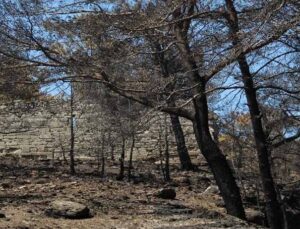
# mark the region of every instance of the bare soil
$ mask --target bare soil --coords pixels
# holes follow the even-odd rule
[[[107,165],[108,169],[104,178],[100,178],[96,163],[92,160],[77,161],[77,173],[75,177],[68,174],[68,165],[59,161],[52,165],[50,160],[38,160],[2,157],[0,164],[0,210],[6,217],[0,219],[0,228],[36,229],[45,228],[68,228],[72,229],[91,228],[183,228],[259,228],[258,226],[250,225],[226,214],[224,208],[216,206],[221,202],[221,197],[215,194],[206,195],[200,194],[212,183],[211,176],[205,169],[195,172],[184,172],[177,170],[175,165],[172,169],[172,181],[168,183],[163,182],[159,168],[152,161],[136,162],[134,172],[135,178],[129,182],[126,177],[123,181],[117,181],[118,167],[117,163],[111,163]],[[60,218],[53,218],[46,216],[45,211],[51,202],[58,199],[69,200],[84,204],[92,210],[93,218],[81,220],[72,220]],[[175,200],[168,200],[157,198],[153,194],[163,187],[170,187],[175,188],[177,195]]]

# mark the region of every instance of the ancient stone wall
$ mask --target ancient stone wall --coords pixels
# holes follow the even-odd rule
[[[66,107],[63,101],[55,100],[51,102],[47,101],[36,103],[38,102],[26,102],[16,101],[10,104],[2,104],[0,107],[0,154],[33,155],[45,155],[49,156],[53,154],[62,152],[62,148],[66,146],[65,141],[69,134],[68,129],[69,118],[67,114]]]
[[[70,106],[69,102],[59,99],[51,99],[46,101],[32,102],[26,102],[16,101],[12,104],[1,104],[0,109],[0,154],[12,154],[33,157],[31,156],[58,157],[68,156],[70,142]],[[75,151],[77,155],[95,156],[101,149],[102,133],[102,129],[97,128],[100,124],[106,121],[105,116],[101,116],[99,112],[95,111],[92,106],[85,106],[81,105],[75,107]],[[163,137],[165,129],[165,114],[153,112],[140,125],[139,129],[135,137],[134,157],[145,156],[159,155],[159,144],[164,148],[164,141]],[[186,140],[189,151],[194,152],[198,152],[194,137],[191,123],[184,119],[180,119],[186,136]],[[115,129],[116,134],[112,134],[115,138],[108,139],[108,133],[105,133],[106,137],[105,147],[106,155],[109,156],[110,147],[114,142],[116,158],[121,149],[121,138],[117,133],[119,129]],[[176,146],[168,114],[166,117],[168,127],[169,137],[170,152],[176,154]],[[128,137],[126,147],[128,153],[130,148],[130,139]]]

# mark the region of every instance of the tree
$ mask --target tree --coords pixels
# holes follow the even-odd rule
[[[267,136],[264,130],[262,120],[262,115],[261,111],[257,97],[253,77],[250,71],[250,67],[245,54],[241,53],[236,59],[238,63],[242,76],[242,80],[244,85],[244,89],[250,114],[256,146],[257,153],[258,155],[259,165],[264,194],[265,196],[268,221],[272,229],[278,228],[284,228],[284,213],[281,208],[272,175],[271,170],[269,159],[269,150]],[[241,41],[238,34],[240,31],[240,27],[238,15],[234,4],[232,0],[226,0],[226,10],[225,17],[228,23],[230,29],[231,37],[232,42],[233,46],[241,46]]]
[[[271,89],[289,94],[289,108],[292,108],[292,96],[298,101],[299,90],[272,84],[268,85],[273,77],[263,74],[263,84],[258,84],[256,74],[252,74],[251,67],[255,69],[270,69],[279,57],[270,52],[271,46],[282,47],[278,43],[297,52],[295,29],[299,21],[297,1],[267,1],[253,0],[251,4],[243,2],[234,4],[231,0],[202,3],[202,1],[189,0],[187,1],[125,1],[119,2],[109,1],[104,4],[100,1],[77,1],[65,7],[60,8],[55,18],[47,13],[47,3],[42,1],[37,4],[30,2],[27,7],[21,4],[2,3],[1,11],[4,16],[8,15],[22,22],[15,26],[4,20],[5,29],[1,29],[1,36],[4,46],[0,48],[1,54],[37,64],[41,68],[47,69],[47,76],[45,82],[54,82],[60,73],[59,80],[82,79],[105,85],[108,89],[121,96],[146,106],[174,115],[188,119],[193,123],[195,135],[197,142],[213,173],[224,200],[228,213],[241,218],[245,217],[239,190],[231,169],[217,142],[213,138],[209,130],[209,108],[213,107],[209,102],[211,93],[217,93],[222,96],[232,90],[241,90],[245,93],[254,132],[264,189],[268,206],[268,215],[271,227],[280,228],[282,216],[278,202],[269,162],[269,141],[262,118],[259,102],[261,91]],[[170,53],[172,67],[160,67],[165,59],[157,64],[153,63],[153,56]],[[21,49],[32,55],[24,57],[14,52],[11,44],[20,43]],[[149,37],[163,45],[161,50],[154,49]],[[287,74],[286,68],[280,75],[285,75],[288,80],[295,73]],[[169,69],[177,69],[167,77],[163,77]],[[283,53],[281,57],[288,57],[282,63],[287,63],[289,58],[288,53]],[[237,99],[232,99],[230,104],[234,105]],[[70,72],[74,74],[66,76]]]
[[[11,101],[14,99],[26,100],[30,100],[40,95],[39,89],[39,85],[34,83],[32,79],[33,74],[36,70],[34,66],[29,65],[25,62],[16,60],[5,56],[0,54],[0,92],[1,90],[0,97],[0,101],[7,102]]]

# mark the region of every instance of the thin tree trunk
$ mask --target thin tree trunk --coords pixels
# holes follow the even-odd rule
[[[124,170],[125,154],[125,137],[122,136],[122,148],[120,160],[120,167],[119,176],[118,174],[117,180],[123,180],[124,178]]]
[[[160,122],[159,136],[158,143],[159,158],[160,160],[160,170],[162,173],[162,175],[165,181],[165,174],[164,167],[163,158],[162,143],[162,127]]]
[[[128,171],[128,181],[130,181],[132,176],[132,173],[131,173],[133,166],[133,161],[132,163],[133,157],[133,152],[135,144],[135,136],[136,135],[132,134],[132,142],[130,152],[129,162]]]
[[[177,147],[177,151],[181,165],[181,169],[184,170],[193,170],[194,168],[189,155],[188,152],[185,141],[184,135],[178,115],[172,114],[170,114],[170,116],[172,127],[175,137]],[[161,72],[163,77],[166,78],[170,77],[167,63],[168,61],[165,57],[164,52],[159,42],[160,41],[154,41],[150,39],[153,45],[153,47],[156,53],[154,56],[160,64]],[[167,101],[168,105],[172,107],[176,107],[175,101],[171,98]],[[170,92],[175,89],[173,84],[169,84],[168,87],[168,91]]]
[[[170,173],[169,159],[170,157],[169,152],[169,148],[168,133],[167,116],[165,115],[164,121],[165,133],[165,137],[164,135],[165,139],[164,138],[165,142],[165,181],[169,181],[171,180]]]
[[[175,137],[177,148],[177,150],[181,165],[181,169],[184,170],[193,170],[194,168],[193,164],[192,163],[187,149],[183,131],[181,125],[179,118],[177,115],[171,114],[170,116],[172,127]]]
[[[74,96],[73,85],[71,85],[71,91],[70,106],[71,110],[70,119],[70,154],[69,152],[70,160],[70,172],[71,174],[75,174],[75,167],[74,150],[75,135],[74,130],[74,117],[75,119],[74,110]]]
[[[114,153],[114,144],[112,142],[112,135],[111,137],[112,134],[110,130],[108,137],[108,143],[110,147],[110,151],[111,159],[113,162],[115,160]]]
[[[114,152],[114,145],[111,145],[111,160],[114,161],[115,161]]]
[[[271,171],[271,168],[269,160],[269,152],[267,140],[266,136],[264,132],[262,123],[261,118],[262,115],[260,111],[256,95],[256,91],[254,88],[253,82],[249,68],[248,64],[245,57],[240,57],[238,60],[242,74],[243,80],[245,87],[245,92],[250,113],[253,130],[258,158],[261,179],[262,181],[264,194],[266,202],[267,214],[268,219],[271,229],[279,229],[283,228],[283,214],[281,210],[280,205],[277,199],[277,195]]]
[[[266,211],[269,224],[272,229],[280,229],[284,228],[284,215],[281,209],[280,203],[277,198],[277,194],[271,171],[271,168],[269,158],[269,152],[266,134],[265,134],[262,123],[262,115],[259,106],[253,80],[252,75],[250,71],[249,65],[244,54],[241,54],[237,59],[241,73],[242,73],[242,79],[244,84],[247,103],[249,108],[253,131],[259,163],[259,167],[263,188],[264,195],[266,202]],[[232,35],[233,45],[238,45],[240,42],[237,34],[239,31],[239,27],[237,13],[232,0],[226,0],[226,5],[228,12],[227,18]]]
[[[100,176],[103,178],[105,174],[105,151],[104,153],[105,147],[105,136],[106,135],[102,134],[102,139],[101,154],[101,171]]]

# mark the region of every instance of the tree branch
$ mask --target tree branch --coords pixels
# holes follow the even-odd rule
[[[276,143],[272,144],[272,148],[277,148],[287,143],[289,143],[293,141],[298,139],[300,136],[300,128],[297,133],[294,135],[290,137],[286,138],[285,138],[282,140]]]

